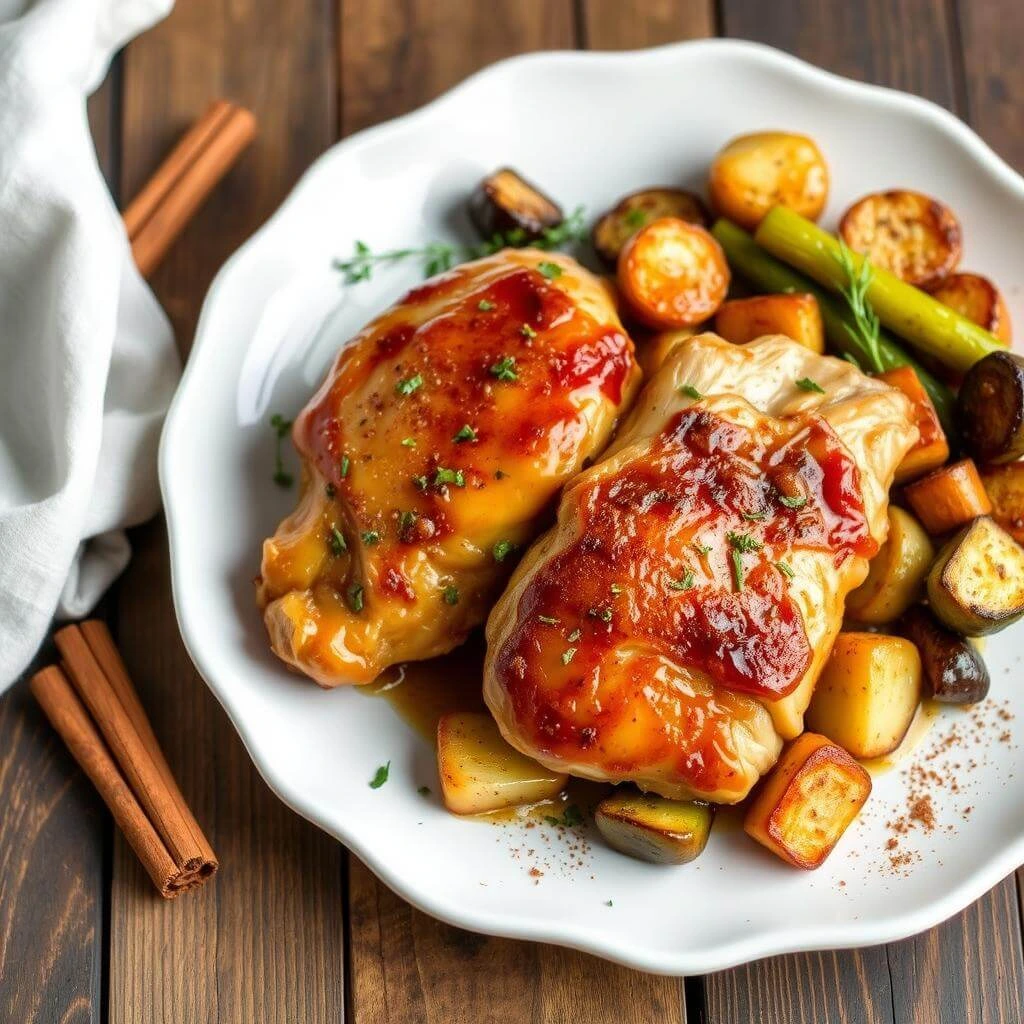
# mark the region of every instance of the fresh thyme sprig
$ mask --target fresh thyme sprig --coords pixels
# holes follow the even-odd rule
[[[839,289],[849,307],[858,333],[866,351],[873,370],[880,373],[885,369],[881,357],[879,320],[867,298],[867,292],[873,277],[873,271],[867,259],[862,260],[859,269],[855,267],[851,250],[843,241],[839,239],[839,253],[836,257],[846,276],[846,284]]]
[[[375,252],[366,242],[355,241],[353,255],[347,260],[335,259],[333,267],[344,275],[344,284],[353,284],[371,279],[374,267],[392,264],[415,258],[421,261],[425,278],[448,270],[459,263],[493,254],[504,248],[530,246],[547,251],[553,250],[584,238],[586,234],[584,208],[579,206],[557,226],[545,229],[538,239],[530,240],[522,228],[496,234],[486,241],[473,245],[466,245],[442,242],[432,242],[420,247],[411,247]],[[544,276],[558,276],[549,272]]]

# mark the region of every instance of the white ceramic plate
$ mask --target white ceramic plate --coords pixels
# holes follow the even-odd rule
[[[916,824],[888,851],[889,822],[907,814],[910,779],[900,770],[878,777],[867,811],[820,870],[809,874],[787,868],[732,828],[716,833],[701,860],[684,868],[660,868],[626,859],[595,841],[574,853],[551,827],[496,826],[457,819],[416,791],[423,782],[437,787],[432,751],[385,703],[346,689],[327,692],[286,672],[269,653],[252,592],[261,543],[295,499],[272,484],[273,439],[266,423],[272,412],[294,413],[306,402],[341,343],[419,277],[416,265],[382,270],[369,282],[344,289],[330,262],[363,238],[379,249],[441,238],[471,239],[462,211],[466,193],[484,172],[508,162],[570,207],[579,202],[596,214],[623,193],[651,184],[681,184],[703,190],[709,159],[737,132],[779,127],[807,132],[820,142],[832,170],[831,202],[823,223],[831,227],[842,208],[867,190],[908,186],[943,197],[965,223],[965,267],[989,274],[1005,289],[1016,324],[1023,328],[1024,183],[958,120],[920,99],[836,78],[764,46],[713,40],[627,54],[551,53],[518,58],[486,70],[419,112],[359,134],[328,151],[308,172],[283,207],[221,270],[207,298],[187,372],[166,422],[160,468],[170,530],[175,601],[183,638],[197,666],[229,713],[263,776],[285,802],[351,847],[385,883],[426,912],[472,930],[570,945],[648,970],[676,974],[708,972],[773,953],[887,942],[929,927],[967,905],[1024,860],[1024,761],[1009,714],[1024,712],[1018,678],[1024,626],[1005,632],[987,645],[995,702],[973,715],[947,711],[926,740],[926,751],[957,730],[966,741],[927,763],[946,779],[932,791],[937,828]],[[389,784],[372,790],[367,781],[385,760],[392,761]]]

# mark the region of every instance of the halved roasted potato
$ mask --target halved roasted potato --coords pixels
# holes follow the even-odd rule
[[[995,467],[987,467],[981,471],[982,482],[991,502],[993,519],[1019,543],[1024,545],[1024,462],[1015,462]]]
[[[981,636],[999,631],[1024,615],[1024,549],[989,516],[981,516],[962,529],[940,552],[928,578],[927,587],[928,598],[935,615],[950,629],[968,636]]]
[[[829,738],[856,757],[864,759],[879,757],[896,749],[908,731],[920,701],[922,664],[917,647],[907,639],[874,633],[845,632],[839,634],[815,688],[806,718],[808,728]]]
[[[846,602],[846,614],[855,621],[868,625],[881,625],[896,620],[920,596],[927,576],[935,556],[935,549],[925,530],[909,513],[898,507],[890,505],[887,515],[889,527],[887,539],[870,563],[868,576],[862,584],[848,595]]]
[[[629,856],[657,864],[683,864],[694,860],[706,846],[714,815],[714,808],[705,802],[673,800],[629,789],[622,789],[600,802],[595,810],[595,823],[610,846]]]
[[[829,180],[828,166],[817,144],[807,136],[795,133],[769,131],[742,135],[728,142],[714,158],[710,171],[709,187],[712,204],[720,214],[749,230],[754,230],[773,205],[781,204],[812,220],[819,218],[827,200]]]
[[[697,328],[682,328],[674,330],[655,332],[645,338],[634,336],[637,349],[637,358],[645,377],[651,376],[667,359],[674,350],[697,333]]]
[[[641,229],[623,246],[618,263],[618,282],[627,305],[637,319],[654,329],[675,329],[695,326],[714,314],[726,296],[730,278],[729,267],[720,245],[703,227],[675,218],[661,218]]]
[[[907,485],[904,492],[905,498],[926,530],[934,536],[946,533],[979,516],[987,515],[991,510],[991,504],[976,466],[972,460],[966,459],[943,467]]]
[[[922,661],[922,680],[926,695],[939,702],[959,704],[972,704],[983,700],[988,694],[990,683],[988,670],[978,650],[973,644],[944,627],[924,605],[917,605],[909,610],[900,621],[897,627],[900,633],[917,646]]]
[[[470,196],[468,204],[470,219],[483,237],[489,239],[496,235],[515,234],[517,243],[539,239],[545,230],[559,226],[564,219],[562,210],[555,202],[511,168],[502,168],[482,179]]]
[[[866,256],[874,266],[887,270],[904,280],[921,288],[935,287],[956,268],[961,256],[961,229],[958,219],[946,205],[924,194],[909,190],[891,190],[866,195],[851,206],[842,217],[839,232],[845,243],[853,250]]]
[[[872,787],[870,776],[850,754],[824,736],[806,732],[785,748],[779,761],[751,802],[744,820],[744,829],[749,835],[788,863],[804,869],[815,869],[823,863],[866,802]]]
[[[929,291],[933,297],[969,320],[984,328],[995,337],[1009,345],[1012,339],[1012,331],[1008,308],[1001,293],[989,279],[981,275],[961,272],[950,275]]]
[[[437,746],[438,767],[444,803],[455,814],[479,814],[519,805],[529,804],[556,797],[565,787],[568,776],[550,771],[518,752],[505,741],[491,715],[483,712],[459,712],[442,715],[438,723]]]
[[[654,220],[664,217],[674,217],[706,227],[711,223],[708,212],[702,200],[692,192],[674,188],[650,188],[632,193],[622,198],[614,208],[606,212],[596,223],[592,232],[592,244],[599,256],[611,265],[615,265],[624,245],[638,230]]]
[[[757,296],[727,301],[719,308],[715,318],[715,331],[722,337],[735,344],[744,344],[768,334],[780,334],[788,337],[814,352],[821,354],[825,351],[824,327],[817,298],[810,294],[793,293]]]
[[[950,453],[949,444],[933,403],[913,367],[904,366],[876,375],[880,379],[901,391],[913,402],[914,425],[918,428],[919,438],[916,444],[907,454],[896,471],[895,483],[903,483],[939,467],[948,460]]]
[[[982,358],[971,367],[964,378],[957,400],[959,426],[965,450],[981,463],[997,463],[1012,462],[1024,456],[1024,357],[1011,352],[995,351]]]

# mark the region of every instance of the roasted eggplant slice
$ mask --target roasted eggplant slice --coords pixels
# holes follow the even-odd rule
[[[1024,615],[1024,550],[990,516],[981,516],[960,531],[941,551],[928,577],[927,593],[933,612],[950,629],[968,636],[981,636],[999,631]]]
[[[511,168],[502,168],[484,178],[471,195],[469,201],[469,215],[475,227],[485,239],[512,234],[516,245],[539,239],[544,231],[559,226],[564,218],[561,207]]]
[[[964,448],[980,463],[1001,463],[1014,461],[1024,455],[1024,359],[1013,352],[991,352],[973,365],[965,376],[958,398],[958,412]]]
[[[606,841],[616,850],[634,858],[658,864],[683,864],[694,860],[705,849],[714,816],[713,806],[700,801],[672,800],[631,790],[621,790],[604,800],[596,807],[595,822]]]
[[[614,266],[625,244],[638,230],[654,220],[664,217],[674,217],[706,227],[711,223],[708,212],[702,200],[694,193],[679,189],[667,188],[649,188],[627,195],[597,221],[592,232],[592,244],[598,255],[610,265]]]
[[[984,699],[989,692],[990,680],[987,668],[977,649],[962,637],[945,628],[925,606],[917,605],[909,610],[900,621],[897,628],[902,635],[915,644],[921,656],[923,681],[926,695],[939,702],[957,704],[974,704]]]
[[[1009,345],[1012,338],[1012,331],[1008,308],[1002,295],[997,288],[988,278],[972,273],[957,273],[949,276],[930,291],[933,297],[965,318],[982,327],[994,336]]]

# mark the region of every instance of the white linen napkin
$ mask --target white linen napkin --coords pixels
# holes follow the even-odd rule
[[[86,118],[85,97],[99,83],[116,48],[169,11],[171,0],[0,0],[0,692],[22,672],[43,640],[52,617],[85,615],[128,561],[129,547],[121,528],[148,519],[159,508],[156,457],[159,429],[180,370],[168,321],[133,265],[121,220],[100,174]]]

